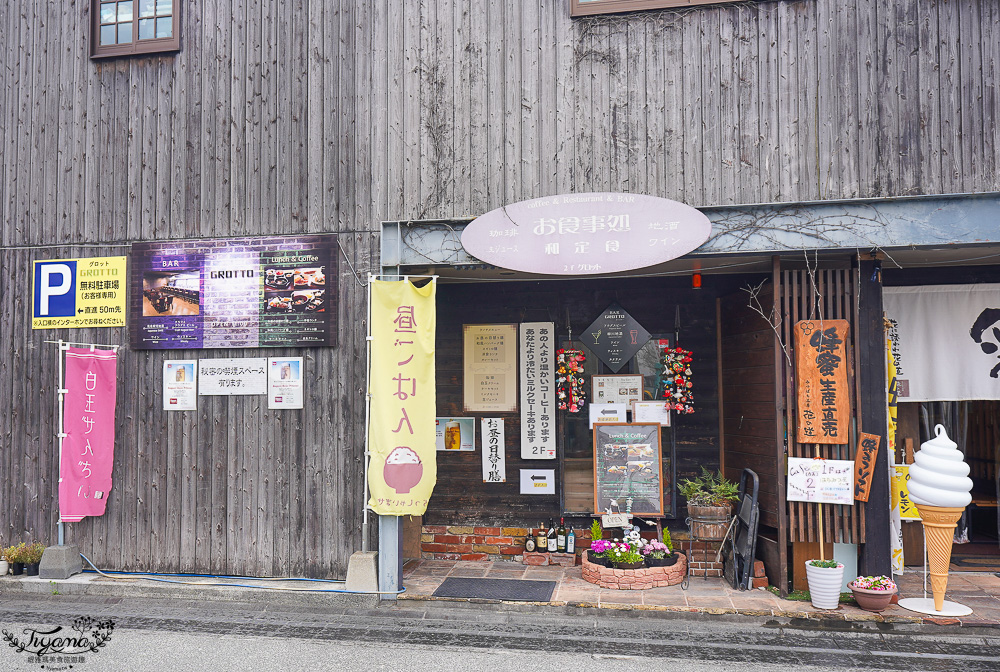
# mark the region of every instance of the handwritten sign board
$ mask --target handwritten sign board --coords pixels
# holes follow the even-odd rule
[[[463,388],[464,408],[465,412],[513,412],[517,410],[517,329],[515,324],[465,324],[463,346],[464,354]]]
[[[845,320],[802,320],[794,326],[795,342],[797,393],[797,439],[799,443],[816,444],[847,444],[848,432],[850,410],[850,399],[847,378],[846,344],[848,339],[849,323]]]
[[[862,432],[855,456],[855,474],[854,478],[855,492],[854,496],[856,500],[868,502],[876,458],[880,442],[880,436]]]
[[[920,520],[920,513],[910,499],[908,490],[909,470],[909,465],[897,465],[893,467],[892,486],[893,490],[892,499],[894,507],[898,499],[901,520]]]
[[[487,483],[506,483],[504,418],[481,418],[483,481]]]
[[[652,335],[643,327],[617,303],[613,303],[584,331],[584,339],[588,346],[613,372],[617,373],[645,344]]]
[[[849,460],[830,460],[815,458],[802,458],[788,457],[787,500],[824,503],[854,505],[854,462]]]
[[[632,498],[631,513],[637,515],[663,515],[662,467],[660,441],[660,425],[656,423],[624,423],[620,424],[599,424],[594,426],[594,456],[595,508],[597,513],[606,512],[611,505],[612,500],[616,501],[620,510],[625,511],[627,499]]]

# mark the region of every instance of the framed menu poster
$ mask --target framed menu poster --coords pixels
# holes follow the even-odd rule
[[[616,501],[620,510],[625,512],[628,498],[632,498],[631,512],[636,515],[649,515],[662,516],[664,512],[663,498],[660,423],[622,423],[618,424],[598,424],[593,427],[594,453],[595,513],[607,512],[612,500]]]
[[[464,371],[463,382],[464,411],[469,412],[515,412],[517,408],[518,371],[517,366],[517,324],[465,324],[463,332]]]
[[[620,403],[631,407],[632,402],[643,400],[643,380],[642,375],[592,375],[592,403]]]

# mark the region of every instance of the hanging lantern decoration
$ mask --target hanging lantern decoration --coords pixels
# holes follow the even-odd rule
[[[558,409],[578,414],[584,408],[586,393],[584,381],[584,363],[586,358],[582,350],[568,349],[558,349],[556,354],[557,380],[557,391]]]
[[[691,368],[692,352],[679,347],[664,349],[664,370],[662,374],[659,388],[664,390],[664,395],[666,408],[681,414],[689,414],[694,412],[692,372]]]

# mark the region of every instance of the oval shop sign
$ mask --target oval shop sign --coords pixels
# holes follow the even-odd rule
[[[704,243],[710,235],[711,225],[707,217],[693,207],[671,200],[645,195],[621,193],[579,193],[550,196],[521,202],[495,209],[471,221],[462,233],[462,244],[469,254],[485,262],[502,268],[532,273],[558,275],[588,275],[613,273],[648,267],[674,259],[694,250]]]

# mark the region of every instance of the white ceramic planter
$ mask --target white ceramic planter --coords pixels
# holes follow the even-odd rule
[[[4,560],[0,560],[0,576],[6,576],[9,571],[9,565],[8,561]]]
[[[806,564],[807,580],[812,605],[818,609],[834,609],[838,607],[841,588],[843,581],[844,565],[840,564],[835,568],[829,568],[813,567],[808,560]]]

